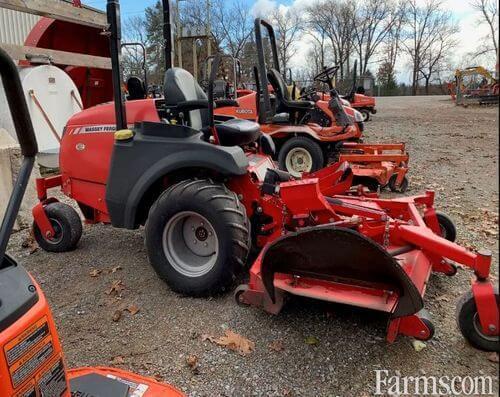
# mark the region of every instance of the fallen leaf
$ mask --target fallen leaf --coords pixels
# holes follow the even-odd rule
[[[123,357],[121,356],[116,356],[109,362],[113,365],[120,365],[125,363],[125,361]]]
[[[164,378],[160,375],[157,374],[153,375],[153,378],[158,382],[162,383],[164,382]]]
[[[230,330],[225,330],[225,335],[220,337],[215,337],[206,334],[202,335],[202,340],[207,340],[220,346],[225,347],[229,349],[237,352],[243,356],[249,355],[255,348],[255,343],[244,337]]]
[[[110,273],[112,273],[112,274],[117,272],[117,271],[122,269],[123,268],[119,265],[117,266],[116,266],[112,268],[111,267]]]
[[[199,374],[199,367],[198,369],[199,360],[197,356],[195,355],[188,355],[186,359],[186,362],[189,367],[194,374]]]
[[[92,269],[89,273],[90,277],[97,277],[100,273],[101,275],[102,270],[98,269]]]
[[[125,309],[132,315],[133,315],[137,314],[140,310],[140,308],[135,304],[131,304]]]
[[[316,345],[320,342],[319,341],[316,337],[312,336],[308,336],[305,340],[305,343],[309,345]]]
[[[280,352],[284,350],[283,342],[281,340],[277,340],[272,342],[269,344],[269,349],[276,352]]]
[[[122,311],[120,310],[116,310],[113,315],[112,317],[112,321],[114,322],[118,322],[121,319],[122,315]]]
[[[427,345],[423,342],[418,340],[413,340],[413,346],[416,352],[419,352],[426,348]]]
[[[282,396],[285,397],[292,397],[293,395],[293,394],[292,390],[288,389],[284,389],[283,392]]]
[[[122,291],[125,289],[125,286],[124,286],[122,281],[120,280],[116,280],[115,282],[114,280],[111,286],[106,292],[106,294],[120,296]]]
[[[494,352],[489,355],[488,356],[488,360],[494,363],[499,363],[499,354],[495,352]]]

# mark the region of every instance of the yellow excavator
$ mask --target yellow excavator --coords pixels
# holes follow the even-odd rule
[[[476,66],[463,69],[457,69],[455,73],[455,84],[452,83],[450,91],[452,98],[457,104],[467,106],[468,104],[477,103],[481,105],[492,104],[497,104],[499,101],[499,80],[493,76],[494,75],[485,68],[481,66]]]

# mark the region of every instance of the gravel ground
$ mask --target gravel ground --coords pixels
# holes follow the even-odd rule
[[[148,263],[144,247],[142,231],[123,231],[104,226],[84,227],[84,235],[77,250],[67,254],[50,254],[39,250],[31,253],[20,245],[27,237],[28,231],[17,233],[11,242],[10,250],[33,274],[41,284],[50,303],[57,323],[69,366],[113,365],[166,380],[192,396],[365,396],[374,394],[376,368],[396,371],[405,376],[431,375],[438,376],[490,375],[495,377],[495,389],[498,390],[498,364],[491,361],[491,356],[468,346],[457,329],[455,321],[455,300],[469,288],[470,272],[461,270],[455,277],[433,276],[426,297],[426,306],[433,316],[437,335],[418,353],[409,338],[401,337],[391,346],[385,342],[385,318],[379,314],[343,306],[293,299],[277,317],[256,309],[237,307],[231,295],[215,299],[194,299],[181,297],[172,292],[157,277]],[[367,141],[406,141],[410,155],[410,195],[431,188],[437,191],[437,207],[448,212],[455,220],[459,231],[458,242],[469,247],[486,247],[494,252],[494,272],[498,275],[498,108],[457,108],[446,97],[378,98],[378,112],[367,125]],[[242,356],[202,339],[203,334],[222,335],[227,328],[255,341],[255,349],[249,356]],[[120,300],[106,293],[119,280],[124,286]],[[135,314],[124,311],[120,319],[113,321],[115,312],[129,306],[140,311]],[[197,368],[193,370],[187,363],[187,357],[196,355]]]

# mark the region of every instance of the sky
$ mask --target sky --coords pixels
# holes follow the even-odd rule
[[[463,64],[467,58],[467,54],[474,51],[478,46],[481,39],[488,34],[487,26],[478,24],[478,15],[470,5],[470,0],[443,0],[443,6],[451,11],[456,22],[458,23],[460,30],[456,37],[460,43],[453,57],[453,63],[458,66],[463,67],[472,65]],[[272,10],[278,7],[291,7],[299,9],[303,9],[306,5],[311,4],[311,0],[258,0],[254,2],[252,10],[255,16],[269,15]],[[129,17],[142,14],[145,8],[154,4],[157,0],[121,0],[122,22]],[[398,73],[397,77],[399,81],[408,82],[410,77],[407,60],[402,58],[396,66]],[[306,57],[308,50],[308,39],[302,39],[298,44],[298,52],[295,57],[296,63],[294,64],[292,59],[292,66],[298,66],[300,61]],[[104,10],[106,4],[106,0],[82,0],[83,4],[93,7]],[[423,3],[426,0],[417,0]],[[487,65],[491,67],[495,65]]]

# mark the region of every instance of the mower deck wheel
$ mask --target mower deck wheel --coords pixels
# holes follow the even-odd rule
[[[456,312],[457,310],[457,321],[459,329],[467,341],[473,346],[481,350],[487,351],[500,352],[500,340],[499,336],[495,336],[485,335],[482,330],[477,309],[475,300],[472,291],[469,291],[463,295],[457,303]],[[498,285],[494,289],[497,305],[500,305],[500,299]]]
[[[436,214],[441,231],[441,237],[442,237],[448,240],[448,241],[455,242],[457,233],[454,223],[450,217],[442,212],[436,211]]]
[[[235,289],[234,296],[236,304],[240,306],[250,306],[242,300],[242,296],[249,288],[247,284],[241,284]]]
[[[162,193],[150,210],[145,229],[146,246],[150,262],[157,273],[176,292],[192,296],[203,296],[219,294],[228,290],[240,273],[244,270],[249,250],[249,222],[245,209],[234,192],[230,191],[222,184],[204,179],[190,179],[175,184]]]
[[[302,136],[298,136],[289,139],[284,143],[279,152],[278,159],[280,169],[285,170],[295,177],[300,177],[303,172],[313,172],[321,169],[324,165],[324,157],[323,152],[319,144],[311,139]]]
[[[55,231],[55,235],[49,238],[43,235],[35,221],[33,224],[33,234],[36,241],[43,250],[50,252],[66,252],[75,249],[82,235],[82,223],[79,215],[72,207],[66,204],[58,202],[54,202],[45,206],[44,209]]]
[[[403,179],[400,185],[401,186],[396,186],[397,175],[395,174],[390,177],[388,184],[388,186],[392,192],[403,193],[407,191],[409,184],[409,182],[405,175]]]

